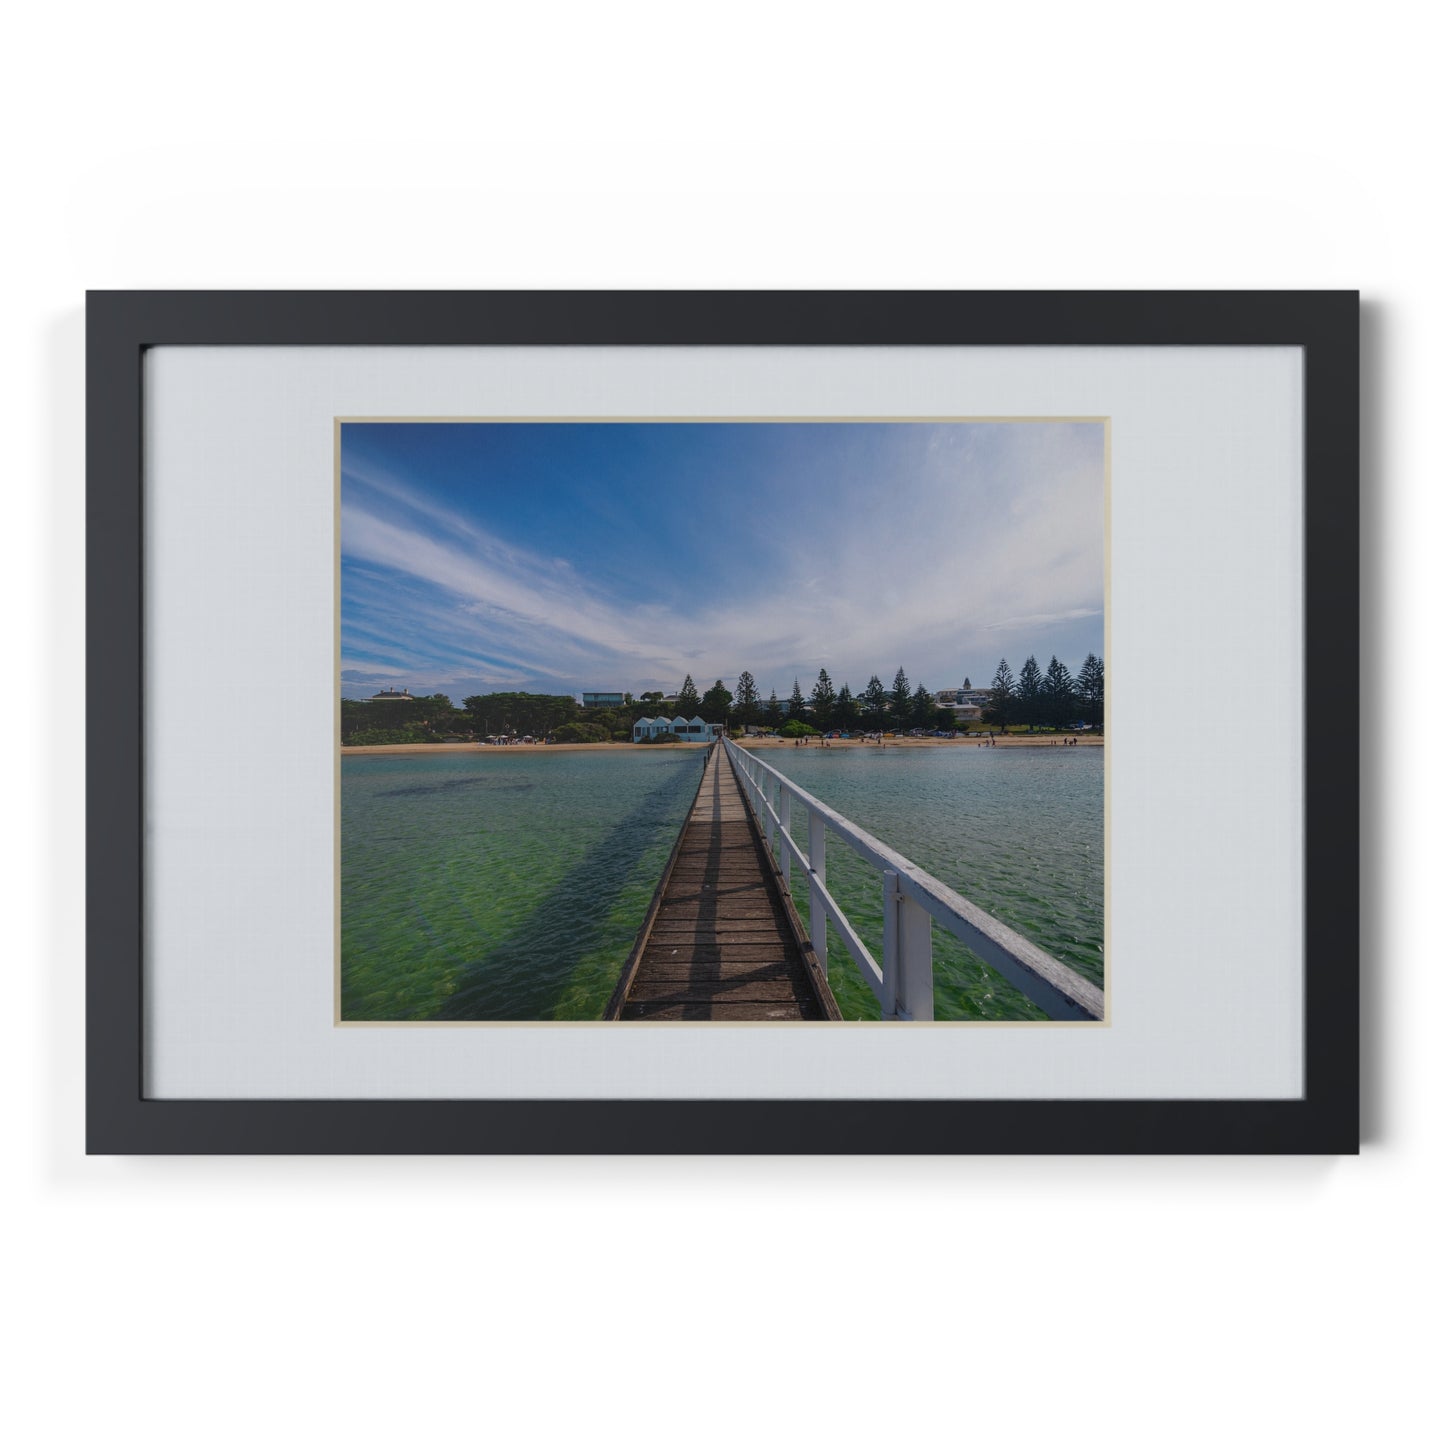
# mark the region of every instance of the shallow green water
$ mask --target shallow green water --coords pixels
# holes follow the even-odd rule
[[[759,755],[796,783],[1098,985],[1104,982],[1104,755],[1101,747],[982,748],[958,745],[945,748],[772,748]],[[937,926],[933,931],[936,1018],[942,1019],[1041,1019],[1043,1012]],[[830,839],[827,858],[828,886],[877,960],[882,958],[881,875],[839,841]],[[877,1000],[830,927],[828,978],[846,1018],[878,1018]],[[807,918],[806,888],[794,889],[799,912]],[[805,844],[799,809],[795,808],[794,837]]]
[[[351,756],[342,759],[342,1018],[350,1020],[501,1019],[516,1020],[598,1019],[613,988],[697,786],[705,751],[567,753],[521,747],[439,755]]]
[[[625,961],[698,782],[705,750],[561,752],[521,747],[453,754],[347,757],[342,760],[342,1017],[351,1020],[543,1020],[599,1018]],[[1099,748],[984,749],[772,749],[761,755],[787,776],[1096,983],[1103,983],[1103,753]],[[1041,1019],[1041,1011],[939,929],[934,928],[935,1012],[939,1019]],[[882,908],[879,874],[836,840],[828,848],[828,884],[876,957],[881,958]],[[846,1018],[877,1018],[878,1004],[836,936],[829,939],[829,977]],[[806,888],[795,897],[806,919]]]

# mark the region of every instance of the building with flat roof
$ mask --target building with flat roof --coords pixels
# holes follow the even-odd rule
[[[617,708],[623,706],[624,700],[624,692],[582,692],[582,708]]]

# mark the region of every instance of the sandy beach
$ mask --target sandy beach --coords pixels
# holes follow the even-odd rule
[[[680,750],[693,749],[706,745],[695,743],[653,744],[641,743],[614,743],[520,744],[513,749],[489,747],[483,748],[472,742],[459,743],[358,746],[342,745],[342,755],[389,755],[522,751],[541,749],[550,752],[621,750]],[[955,739],[887,737],[880,746],[916,748],[922,747],[971,748],[981,745],[985,739],[970,737]],[[1009,735],[996,737],[992,742],[1000,748],[1064,746],[1064,738],[1045,735]],[[751,738],[739,742],[746,749],[794,748],[794,740],[781,738]],[[828,748],[878,748],[881,744],[861,739],[829,739]],[[1104,739],[1096,736],[1080,735],[1077,742],[1080,747],[1103,747]],[[821,740],[813,739],[803,746],[819,749]]]

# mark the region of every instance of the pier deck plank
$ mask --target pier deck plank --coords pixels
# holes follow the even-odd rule
[[[640,952],[614,1016],[624,1020],[812,1020],[839,1017],[832,996],[809,968],[803,940],[779,885],[775,867],[752,825],[740,787],[722,746],[712,747],[697,797],[683,828],[678,847],[639,941]]]

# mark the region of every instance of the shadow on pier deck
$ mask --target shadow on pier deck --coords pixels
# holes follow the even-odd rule
[[[777,868],[755,829],[730,762],[719,744],[711,747],[699,791],[605,1016],[609,1020],[714,1021],[817,1020],[842,1017],[788,897],[783,893]]]

